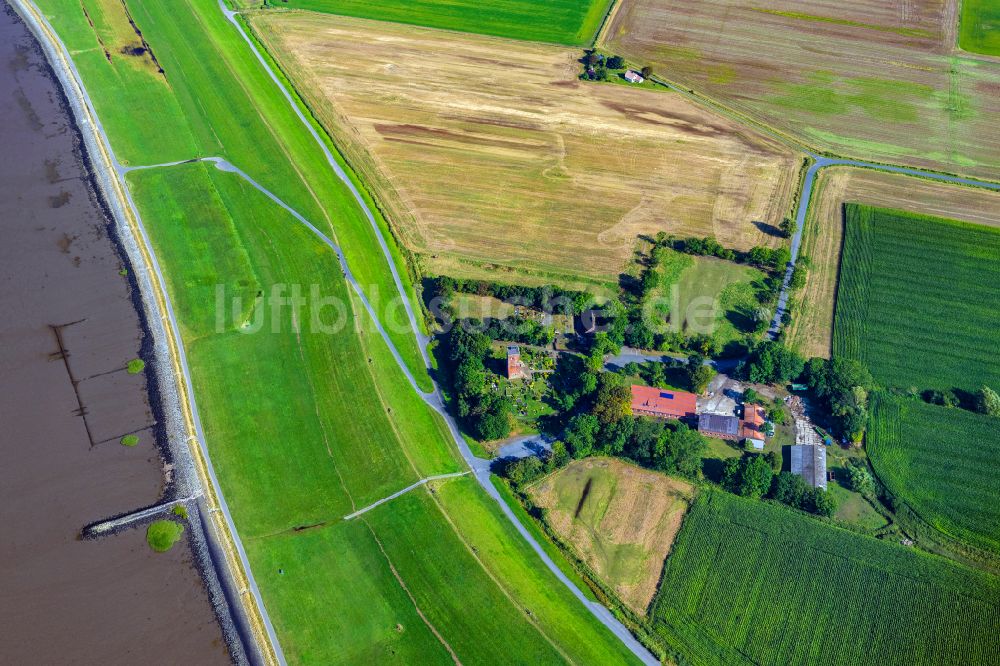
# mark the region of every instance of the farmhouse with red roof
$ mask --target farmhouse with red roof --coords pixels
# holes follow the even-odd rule
[[[659,389],[655,387],[632,385],[631,389],[632,395],[631,408],[634,415],[671,419],[694,418],[697,413],[697,396],[691,393]]]

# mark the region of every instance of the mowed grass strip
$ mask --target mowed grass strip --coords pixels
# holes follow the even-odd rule
[[[381,317],[399,319],[395,285],[370,223],[346,186],[335,175],[322,152],[215,2],[194,0],[165,3],[99,0],[44,0],[40,3],[73,56],[119,159],[131,165],[149,165],[199,157],[220,156],[234,163],[341,244],[352,270]],[[118,35],[127,9],[163,71],[151,68],[144,59],[111,49],[106,24],[114,24]],[[390,336],[423,389],[432,388],[415,339],[407,326],[389,326]],[[390,236],[390,250],[399,254]],[[128,43],[125,35],[114,43]]]
[[[880,478],[894,495],[902,500],[929,525],[951,537],[996,554],[1000,554],[1000,506],[996,498],[997,480],[1000,475],[1000,419],[959,409],[951,409],[914,400],[905,400],[879,395],[874,405],[867,442],[868,453]]]
[[[404,247],[416,253],[427,272],[472,277],[483,272],[506,275],[511,282],[605,283],[614,285],[632,258],[638,236],[664,230],[682,236],[715,236],[725,245],[746,250],[757,244],[778,245],[781,239],[765,234],[754,221],[775,225],[789,212],[800,161],[792,151],[727,119],[714,115],[677,94],[578,81],[580,50],[306,12],[258,12],[250,22],[360,174],[375,191]]]
[[[868,366],[876,380],[886,387],[978,390],[981,385],[1000,386],[1000,367],[996,355],[1000,336],[1000,229],[910,213],[849,203],[846,207],[846,228],[834,332],[834,355],[856,358]]]
[[[287,6],[336,14],[518,39],[581,46],[592,42],[612,0],[288,0]]]
[[[961,9],[958,41],[961,48],[967,51],[989,55],[1000,56],[1000,4],[993,0],[961,0]]]
[[[691,508],[666,565],[660,591],[653,607],[654,627],[665,641],[693,664],[773,664],[808,663],[870,665],[893,663],[922,664],[993,664],[1000,645],[995,629],[1000,619],[1000,579],[935,556],[840,529],[778,505],[748,500],[716,491],[701,494]]]

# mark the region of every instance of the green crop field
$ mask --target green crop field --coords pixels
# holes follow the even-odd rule
[[[961,10],[958,41],[961,48],[967,51],[997,56],[1000,55],[1000,3],[995,0],[961,0]]]
[[[977,390],[982,385],[1000,386],[1000,366],[996,354],[1000,338],[1000,229],[903,212],[850,204],[846,206],[846,227],[834,327],[834,354],[864,361],[877,381],[886,387]]]
[[[1000,620],[1000,579],[911,548],[883,542],[830,526],[781,506],[744,499],[719,492],[703,493],[692,507],[667,562],[653,613],[653,628],[691,664],[874,664],[995,664],[1000,645],[996,629]]]
[[[494,658],[531,662],[630,663],[633,655],[550,573],[470,477],[430,494],[425,487],[347,523],[342,517],[425,476],[464,469],[443,420],[418,398],[358,299],[344,282],[333,250],[244,179],[202,162],[129,172],[127,180],[163,271],[179,323],[209,452],[286,656],[291,663],[482,662]],[[41,4],[70,49],[117,152],[135,166],[217,154],[238,165],[341,242],[350,265],[382,318],[391,313],[394,288],[371,227],[313,142],[214,1],[127,4],[157,61],[122,55],[121,48],[135,43],[119,0],[47,0]],[[421,364],[413,334],[403,328],[389,333],[413,368]],[[271,295],[292,296],[298,287],[304,300],[272,300]],[[500,638],[516,633],[516,645]]]
[[[577,46],[591,44],[609,7],[611,0],[289,0],[288,6],[355,17],[375,19],[480,34]]]
[[[867,442],[869,455],[881,479],[895,496],[903,501],[924,521],[946,535],[994,553],[1000,553],[1000,506],[996,498],[996,480],[1000,475],[1000,419],[959,409],[951,409],[913,400],[902,400],[880,395],[875,402]]]

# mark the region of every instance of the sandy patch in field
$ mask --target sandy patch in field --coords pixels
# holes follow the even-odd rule
[[[988,179],[1000,178],[1000,134],[995,130],[1000,118],[1000,59],[965,54],[956,50],[956,0],[756,0],[701,0],[695,3],[672,0],[624,0],[602,40],[609,48],[653,67],[656,72],[820,149],[883,162],[897,162]]]
[[[573,462],[559,472],[532,487],[530,493],[535,503],[548,510],[547,519],[552,528],[573,547],[582,559],[637,613],[644,614],[656,591],[664,562],[680,527],[694,490],[692,484],[612,458],[592,458]]]
[[[813,203],[806,224],[803,252],[812,261],[807,283],[799,297],[800,302],[788,333],[791,344],[807,357],[816,356],[829,357],[831,352],[834,310],[843,232],[843,203],[853,202],[888,208],[894,208],[985,225],[1000,226],[1000,192],[954,185],[901,175],[847,167],[832,167],[820,171],[813,194]]]
[[[630,260],[639,234],[715,235],[723,244],[741,249],[780,242],[754,225],[755,221],[776,225],[789,211],[800,161],[794,153],[674,94],[607,84],[586,84],[577,80],[580,50],[303,12],[255,14],[253,23],[367,183],[372,185],[406,247],[421,254],[428,269],[461,273],[463,262],[504,267],[526,275],[614,282]]]

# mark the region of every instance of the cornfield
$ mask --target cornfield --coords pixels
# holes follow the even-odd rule
[[[1000,387],[1000,362],[996,359],[1000,341],[1000,229],[898,211],[849,204],[845,206],[846,228],[834,328],[834,354],[864,361],[880,384],[887,387],[977,390],[982,384]]]
[[[703,493],[692,507],[665,567],[660,590],[651,610],[652,625],[665,642],[692,663],[705,664],[942,664],[997,664],[1000,653],[1000,578],[953,563],[949,560],[833,527],[778,505],[747,500],[716,491]]]
[[[951,409],[913,400],[901,400],[877,394],[873,402],[867,445],[869,456],[883,483],[929,525],[949,536],[995,553],[1000,553],[1000,504],[997,500],[997,480],[1000,476],[1000,419],[957,409]]]

